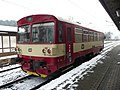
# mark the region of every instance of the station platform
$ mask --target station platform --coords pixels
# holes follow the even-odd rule
[[[84,79],[80,79],[78,83],[78,88],[77,86],[76,90],[120,90],[120,45],[118,46],[117,46],[107,53],[106,57],[105,57],[101,59],[102,63],[97,64],[97,66],[92,69],[92,72],[94,73],[89,72],[88,74],[84,76]]]

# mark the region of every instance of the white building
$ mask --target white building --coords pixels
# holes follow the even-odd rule
[[[16,37],[17,27],[7,26],[0,25],[0,53],[11,52],[13,52],[15,47],[16,47]]]

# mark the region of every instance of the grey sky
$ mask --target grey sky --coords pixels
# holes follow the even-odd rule
[[[72,20],[76,22],[80,22],[81,24],[82,25],[96,30],[106,32],[110,31],[114,33],[115,35],[119,35],[120,36],[118,31],[116,27],[109,16],[104,9],[100,3],[99,0],[0,0],[0,12],[1,10],[0,19],[3,20],[7,20],[5,19],[12,20],[18,20],[23,17],[26,16],[34,14],[50,14],[58,16],[63,18]]]

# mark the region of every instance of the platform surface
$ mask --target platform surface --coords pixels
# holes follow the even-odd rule
[[[111,50],[111,51],[107,53],[106,58],[105,56],[102,60],[101,59],[102,63],[100,63],[94,68],[91,70],[95,73],[90,73],[92,72],[88,73],[85,77],[84,75],[84,79],[80,79],[78,83],[78,87],[75,89],[80,90],[120,90],[120,45],[118,46],[117,46]]]

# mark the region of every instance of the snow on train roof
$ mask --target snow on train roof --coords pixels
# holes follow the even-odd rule
[[[88,27],[84,26],[83,27],[80,23],[68,20],[64,19],[61,17],[56,17],[58,20],[72,24],[77,25],[83,28],[88,29],[94,31],[96,31],[102,33],[100,31],[92,29]]]
[[[69,23],[73,24],[80,25],[79,23],[72,21],[65,19],[61,17],[56,17],[58,20]]]
[[[10,26],[6,26],[0,25],[0,31],[4,31],[13,32],[17,32],[17,27]]]

